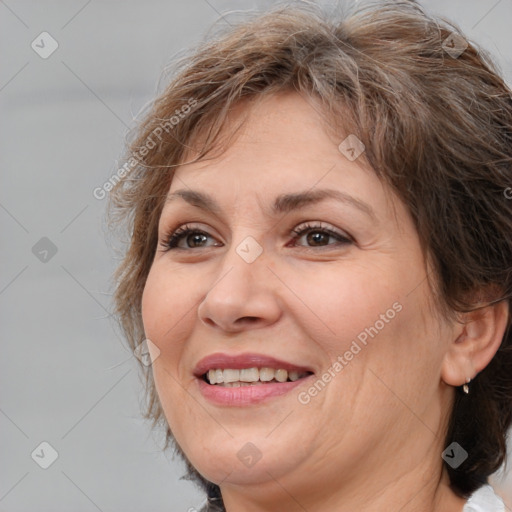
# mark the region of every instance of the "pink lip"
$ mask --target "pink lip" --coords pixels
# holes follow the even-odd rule
[[[284,369],[288,371],[310,372],[314,371],[310,367],[299,366],[265,355],[254,353],[248,353],[236,355],[230,355],[222,353],[214,353],[200,360],[197,364],[194,370],[195,377],[201,377],[210,369],[245,369],[255,367],[265,367],[277,369]]]
[[[216,385],[211,385],[201,379],[197,379],[199,389],[203,397],[217,405],[241,407],[260,403],[272,398],[288,393],[298,386],[310,381],[315,375],[308,376],[293,382],[273,383],[269,383],[258,385],[239,387],[224,387]]]

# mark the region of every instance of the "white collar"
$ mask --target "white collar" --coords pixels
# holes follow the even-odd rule
[[[503,502],[494,492],[493,488],[489,485],[485,485],[476,491],[467,502],[462,512],[505,512],[505,507]]]

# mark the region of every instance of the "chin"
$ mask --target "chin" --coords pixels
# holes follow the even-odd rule
[[[249,435],[231,437],[223,431],[223,435],[219,433],[218,439],[214,436],[205,438],[211,441],[207,444],[200,444],[190,450],[184,450],[188,459],[200,474],[209,481],[218,485],[224,482],[243,485],[260,483],[279,477],[298,466],[300,454],[295,451],[295,456],[290,457],[294,452],[293,446],[287,446],[283,438],[267,439],[268,433],[256,435]]]

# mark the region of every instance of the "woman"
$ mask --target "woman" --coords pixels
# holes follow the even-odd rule
[[[277,9],[235,27],[194,51],[167,89],[156,100],[132,143],[121,181],[112,194],[112,222],[126,223],[132,240],[117,274],[116,310],[131,348],[146,344],[153,362],[147,374],[148,418],[165,423],[168,437],[208,496],[207,511],[349,511],[456,512],[505,510],[486,482],[506,458],[506,434],[511,422],[512,376],[510,301],[512,286],[512,203],[505,193],[512,181],[512,95],[489,61],[453,27],[430,17],[410,2],[388,2],[334,21],[311,7]]]

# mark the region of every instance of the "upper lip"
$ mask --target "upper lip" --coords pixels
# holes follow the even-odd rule
[[[202,358],[196,365],[194,371],[195,377],[202,377],[209,369],[244,369],[256,367],[260,368],[264,367],[278,369],[284,369],[289,371],[308,372],[314,373],[310,367],[295,364],[266,355],[255,353],[247,353],[235,355],[231,355],[223,353],[215,353]]]

